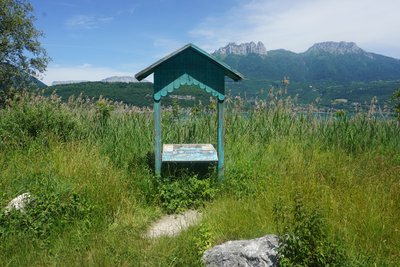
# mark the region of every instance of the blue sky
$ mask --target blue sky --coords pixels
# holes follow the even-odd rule
[[[94,0],[31,0],[37,18],[36,26],[46,34],[42,42],[52,60],[42,81],[48,84],[56,80],[97,80],[116,75],[133,75],[155,61],[189,42],[194,43],[210,53],[230,42],[240,43],[254,41],[262,41],[268,50],[283,48],[297,52],[303,52],[314,43],[324,41],[354,41],[365,50],[390,56],[400,58],[400,20],[398,16],[400,1],[396,0],[249,0],[204,0],[200,1],[180,0],[116,0],[112,1]]]

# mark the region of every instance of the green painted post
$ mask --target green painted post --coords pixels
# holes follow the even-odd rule
[[[218,154],[218,178],[220,182],[222,182],[224,178],[224,114],[223,107],[224,101],[218,99],[218,137],[217,135],[218,142],[217,146]]]
[[[155,132],[155,174],[158,176],[162,175],[161,174],[161,163],[162,165],[161,158],[161,148],[162,143],[161,136],[161,105],[160,100],[154,100],[154,112]]]

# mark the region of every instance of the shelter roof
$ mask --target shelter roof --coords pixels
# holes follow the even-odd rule
[[[185,51],[189,49],[199,54],[222,69],[224,75],[230,77],[232,80],[237,81],[244,79],[244,76],[240,73],[233,69],[229,66],[206,52],[195,45],[190,43],[181,48],[159,60],[148,67],[139,72],[135,76],[135,78],[140,81],[156,71],[157,67],[164,63],[168,61]]]

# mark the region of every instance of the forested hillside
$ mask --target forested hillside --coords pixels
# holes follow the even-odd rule
[[[153,88],[153,84],[149,82],[133,83],[115,82],[111,83],[103,82],[84,82],[82,83],[78,83],[57,85],[48,87],[45,91],[47,95],[48,95],[54,92],[58,95],[62,97],[63,100],[67,100],[71,96],[78,97],[81,93],[83,97],[96,98],[102,96],[111,100],[119,102],[121,101],[125,103],[140,107],[149,106],[153,104],[152,96]],[[209,95],[201,89],[184,86],[164,99],[163,100],[163,105],[170,106],[173,102],[182,106],[193,106],[195,103],[198,104],[200,100],[203,103],[209,102]]]

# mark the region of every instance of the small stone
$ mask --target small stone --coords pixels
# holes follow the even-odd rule
[[[230,266],[245,267],[273,267],[277,266],[279,241],[278,236],[271,234],[263,237],[250,240],[243,240],[229,241],[205,251],[202,259],[207,267],[226,267]]]
[[[12,210],[17,210],[24,211],[25,208],[32,200],[31,194],[28,192],[26,193],[24,193],[11,200],[6,207],[6,212],[10,212]]]

